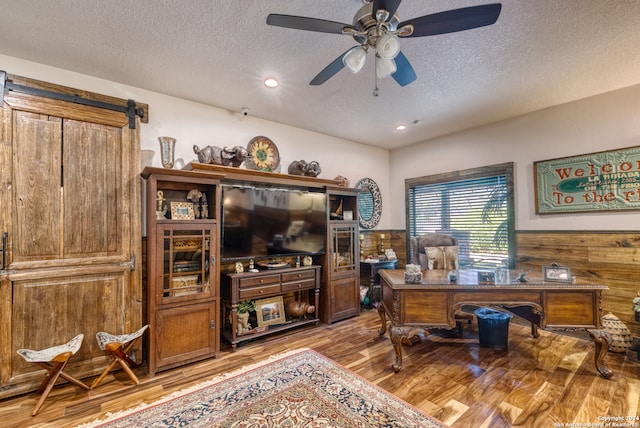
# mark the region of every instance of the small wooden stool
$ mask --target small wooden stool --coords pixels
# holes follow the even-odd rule
[[[114,335],[104,332],[99,332],[95,335],[101,350],[108,351],[115,358],[110,364],[92,384],[91,389],[96,388],[114,367],[119,364],[137,386],[139,384],[139,380],[130,367],[136,368],[139,365],[129,357],[128,353],[137,341],[143,334],[148,327],[147,324],[137,331],[130,334]]]
[[[65,373],[64,370],[70,359],[81,347],[84,335],[80,333],[67,343],[42,350],[18,349],[17,353],[23,357],[27,362],[33,363],[45,368],[48,372],[46,376],[37,391],[41,396],[32,412],[32,416],[36,415],[58,379],[60,377],[84,389],[90,389],[87,385],[73,377]]]

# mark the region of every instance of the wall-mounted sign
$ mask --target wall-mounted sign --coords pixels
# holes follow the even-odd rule
[[[538,214],[640,209],[640,146],[629,148],[534,162],[535,198],[536,212]]]

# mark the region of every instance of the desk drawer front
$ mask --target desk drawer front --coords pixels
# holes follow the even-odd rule
[[[251,288],[269,285],[276,284],[280,283],[280,274],[275,274],[273,275],[266,275],[258,277],[254,277],[242,278],[239,281],[239,285],[240,289],[247,288]]]
[[[296,272],[284,273],[282,275],[282,282],[288,282],[299,281],[305,279],[315,279],[315,270],[307,269]]]
[[[239,290],[239,300],[245,300],[264,297],[280,293],[280,284],[278,284],[259,287],[251,288],[246,288]]]
[[[411,290],[403,293],[402,297],[401,324],[411,324],[422,325],[426,324],[443,325],[454,325],[454,321],[448,310],[448,299],[447,292],[429,292],[415,291]]]
[[[546,326],[555,327],[575,327],[598,328],[600,325],[599,316],[598,301],[595,291],[549,291],[545,292],[545,306],[546,316],[544,321]]]
[[[282,283],[282,292],[288,292],[300,290],[311,289],[315,288],[315,279],[308,279],[304,280],[300,280],[295,282]]]

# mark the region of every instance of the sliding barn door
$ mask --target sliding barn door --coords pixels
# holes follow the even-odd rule
[[[66,342],[79,333],[85,333],[83,345],[72,361],[69,371],[81,377],[94,374],[105,365],[105,355],[97,346],[95,335],[99,330],[117,333],[132,332],[142,325],[140,270],[140,199],[139,126],[129,130],[127,117],[121,113],[26,95],[10,93],[5,95],[0,118],[0,233],[7,232],[6,265],[0,272],[0,363],[0,398],[36,388],[42,379],[42,370],[26,363],[15,352],[21,348],[41,349]]]

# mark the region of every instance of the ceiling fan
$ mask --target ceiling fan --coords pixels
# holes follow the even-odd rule
[[[310,81],[310,85],[321,85],[340,71],[346,66],[351,72],[356,73],[363,67],[367,54],[371,50],[375,52],[376,70],[377,79],[390,76],[401,86],[405,86],[416,80],[416,73],[405,55],[401,52],[399,38],[421,37],[456,32],[494,24],[498,19],[502,5],[498,3],[461,8],[426,15],[400,22],[396,12],[402,0],[363,0],[364,4],[353,17],[353,24],[348,24],[315,18],[278,14],[269,14],[267,18],[268,25],[301,30],[350,35],[354,38],[358,45],[347,50],[327,66]],[[376,84],[375,96],[378,91]]]

